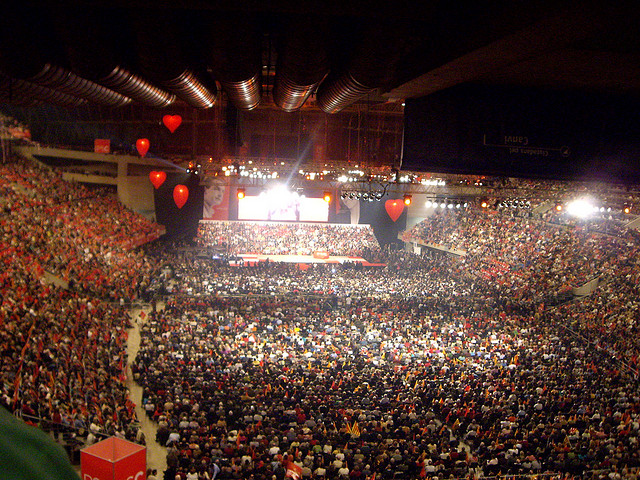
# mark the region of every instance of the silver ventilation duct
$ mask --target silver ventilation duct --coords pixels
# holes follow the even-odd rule
[[[132,99],[89,80],[78,76],[70,71],[60,67],[46,63],[38,73],[26,80],[42,86],[58,90],[64,93],[85,99],[91,102],[114,107],[118,107],[126,105],[132,102]]]
[[[394,73],[401,58],[407,47],[407,40],[403,39],[401,33],[406,30],[403,25],[385,21],[385,19],[370,20],[358,35],[360,41],[345,72],[336,78],[324,82],[319,86],[316,99],[319,107],[327,113],[336,113],[365,96],[382,87]]]
[[[103,78],[96,81],[105,86],[131,98],[136,101],[147,106],[161,108],[167,107],[175,102],[176,96],[148,82],[137,75],[120,66],[115,66],[111,72]]]
[[[198,108],[211,108],[216,103],[216,92],[210,90],[198,79],[194,73],[187,69],[175,78],[161,81],[162,85],[166,88],[174,92],[176,96],[192,106]]]
[[[294,19],[290,23],[294,26],[288,30],[282,46],[279,50],[276,79],[273,94],[276,105],[288,112],[296,111],[301,108],[329,72],[329,64],[325,46],[320,34],[327,29],[319,22],[311,22]]]
[[[261,94],[260,75],[257,74],[252,77],[247,79],[238,81],[224,80],[220,79],[220,84],[227,94],[230,102],[234,104],[238,108],[244,110],[251,110],[258,106],[261,100]]]
[[[337,113],[347,106],[353,103],[376,89],[362,84],[355,79],[349,71],[345,74],[332,82],[328,86],[323,85],[316,98],[318,106],[327,113]]]
[[[49,103],[67,107],[78,107],[88,104],[87,100],[23,80],[12,78],[0,72],[0,97],[4,100],[28,105],[32,105],[40,103]]]
[[[137,11],[132,14],[131,22],[135,27],[137,38],[137,54],[143,73],[155,82],[172,93],[192,107],[204,109],[213,107],[217,98],[215,85],[211,87],[195,74],[195,69],[190,67],[197,56],[198,45],[193,38],[193,30],[198,30],[188,20],[184,11],[170,18],[160,12],[143,12]],[[181,35],[182,32],[189,32],[189,34]],[[157,54],[162,51],[162,55]]]
[[[221,17],[217,15],[204,15],[198,19],[201,33],[202,52],[208,69],[220,84],[235,107],[242,110],[251,110],[257,107],[261,100],[262,38],[257,25],[257,20],[251,16],[243,14],[238,14]]]

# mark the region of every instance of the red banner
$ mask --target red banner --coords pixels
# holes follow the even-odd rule
[[[290,478],[294,480],[297,480],[301,479],[302,475],[302,468],[299,466],[291,462],[290,461],[287,465],[287,469],[286,471],[285,478]]]
[[[94,152],[97,153],[103,153],[107,154],[110,153],[110,139],[94,139]]]

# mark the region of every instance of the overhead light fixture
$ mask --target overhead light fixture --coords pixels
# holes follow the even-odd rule
[[[323,199],[326,203],[330,203],[332,199],[332,196],[330,192],[326,191],[323,194]]]
[[[238,188],[237,191],[237,198],[240,200],[245,198],[245,189],[243,188]]]
[[[623,207],[623,213],[626,214],[630,214],[631,212],[631,205],[629,203],[625,203]]]
[[[404,205],[409,206],[411,205],[412,201],[412,195],[405,194],[403,198]]]

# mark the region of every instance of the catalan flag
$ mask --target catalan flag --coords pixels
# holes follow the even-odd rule
[[[357,438],[359,438],[361,434],[357,421],[354,421],[354,422],[351,428],[351,432],[352,437]]]

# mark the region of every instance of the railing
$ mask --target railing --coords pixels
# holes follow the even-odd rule
[[[18,410],[19,411],[14,412],[14,415],[29,424],[35,426],[48,433],[60,433],[64,439],[65,434],[72,434],[74,438],[83,437],[88,434],[89,430],[88,426],[85,428],[79,428],[72,425],[57,423],[49,419],[25,414]],[[101,432],[97,432],[93,434],[99,439],[107,438],[112,435]]]

